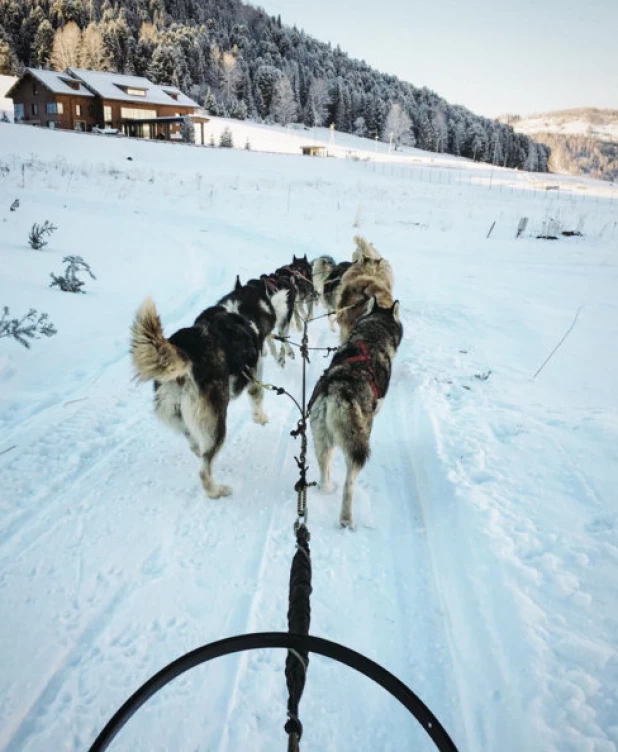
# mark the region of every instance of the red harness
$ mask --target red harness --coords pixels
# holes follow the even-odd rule
[[[360,354],[346,359],[347,362],[366,362],[369,373],[369,383],[376,400],[380,400],[380,395],[376,381],[376,376],[366,343],[363,340],[359,340],[354,343],[360,352]]]
[[[313,286],[313,283],[297,269],[293,267],[288,266],[281,267],[290,273],[297,278],[303,279],[304,281]]]
[[[276,282],[276,279],[274,275],[262,275],[262,278],[269,291],[273,294],[279,291],[279,287]]]

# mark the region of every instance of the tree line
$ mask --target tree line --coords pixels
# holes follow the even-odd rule
[[[408,145],[435,152],[445,152],[503,166],[547,172],[550,148],[514,131],[509,125],[481,117],[458,105],[452,105],[424,86],[420,88],[374,69],[362,60],[352,59],[338,47],[321,42],[295,28],[283,25],[280,18],[235,0],[0,0],[0,73],[18,74],[24,66],[60,69],[73,66],[146,76],[157,83],[172,83],[205,107],[209,114],[284,124],[295,122],[309,126],[334,125],[337,130],[402,145]]]

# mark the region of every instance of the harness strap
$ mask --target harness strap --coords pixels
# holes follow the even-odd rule
[[[289,266],[285,266],[281,269],[288,271],[294,276],[303,280],[312,286],[313,286],[312,280],[310,280],[297,269],[293,267]]]
[[[323,284],[324,287],[328,285],[331,285],[341,281],[342,278],[343,277],[339,276],[332,279],[326,279],[324,283]]]
[[[369,375],[369,383],[376,400],[380,400],[380,395],[376,381],[377,381],[375,372],[366,343],[362,340],[359,340],[354,343],[360,351],[360,354],[356,356],[352,356],[346,359],[347,362],[363,362],[367,364]]]
[[[275,280],[276,278],[272,275],[265,276],[265,274],[262,278],[267,286],[271,292],[278,292],[280,289]]]

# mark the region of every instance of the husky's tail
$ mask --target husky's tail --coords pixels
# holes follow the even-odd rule
[[[152,299],[147,297],[137,311],[131,330],[131,346],[132,358],[137,380],[141,382],[156,380],[163,382],[170,381],[188,374],[191,369],[191,360],[186,353],[166,339],[163,333],[161,322]]]
[[[382,258],[381,254],[375,249],[375,247],[361,236],[357,235],[354,239],[357,247],[353,254],[353,261],[356,262],[368,260],[381,260]]]

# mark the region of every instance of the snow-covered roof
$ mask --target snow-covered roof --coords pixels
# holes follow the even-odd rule
[[[25,70],[38,80],[47,88],[54,93],[59,94],[79,95],[80,96],[90,97],[95,96],[79,81],[77,90],[67,82],[76,82],[72,77],[60,72],[34,68],[28,68]]]
[[[135,103],[190,107],[196,107],[200,106],[174,86],[160,85],[154,84],[146,78],[109,72],[104,72],[73,68],[68,68],[67,73],[85,83],[88,87],[102,98]],[[129,89],[144,91],[144,95],[129,93]]]

